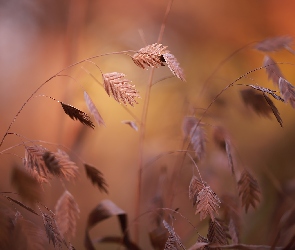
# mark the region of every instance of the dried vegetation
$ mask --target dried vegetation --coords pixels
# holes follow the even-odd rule
[[[168,200],[175,190],[175,178],[168,178],[165,171],[160,175],[158,188],[153,203],[153,209],[142,215],[153,214],[153,221],[156,226],[149,234],[152,248],[168,250],[187,249],[294,249],[295,235],[291,233],[290,228],[294,227],[294,206],[280,217],[274,243],[266,246],[241,244],[240,240],[244,230],[241,224],[244,209],[246,214],[258,208],[263,196],[259,182],[253,173],[243,165],[237,156],[235,146],[228,131],[224,128],[214,124],[214,119],[207,123],[205,114],[222,91],[204,111],[202,115],[188,115],[183,118],[182,128],[184,137],[184,147],[180,150],[182,159],[180,166],[187,165],[193,167],[191,181],[187,185],[188,197],[195,209],[195,214],[199,215],[193,223],[185,216],[170,206]],[[75,182],[81,174],[80,165],[84,167],[86,176],[93,185],[102,193],[108,194],[108,185],[102,172],[97,168],[80,160],[80,164],[75,163],[66,152],[60,149],[53,151],[49,150],[35,141],[28,141],[21,144],[24,148],[23,164],[12,167],[11,182],[17,193],[1,192],[3,205],[0,209],[0,249],[44,249],[43,243],[45,239],[57,249],[65,248],[74,249],[70,242],[76,236],[77,222],[80,216],[80,208],[73,195],[66,188],[67,182]],[[279,66],[269,55],[265,55],[262,67],[251,71],[240,77],[228,86],[245,86],[240,92],[243,103],[258,115],[269,118],[274,116],[281,127],[283,127],[283,121],[275,102],[289,103],[295,109],[295,88],[283,75]],[[128,224],[128,214],[110,199],[103,200],[89,213],[85,231],[84,245],[87,250],[93,250],[98,243],[115,243],[132,250],[147,249],[136,240],[131,239],[130,228]],[[236,188],[230,194],[223,190],[213,190],[206,182],[210,183],[210,179],[203,180],[202,174],[206,158],[211,156],[206,147],[208,142],[214,142],[219,150],[225,154],[228,161],[228,171]],[[161,43],[153,43],[140,49],[134,54],[128,56],[135,65],[143,69],[154,67],[167,66],[174,76],[185,82],[183,70],[173,54]],[[104,91],[117,102],[126,105],[136,106],[140,97],[139,91],[122,72],[101,73]],[[99,237],[95,241],[91,239],[90,231],[94,226],[111,217],[117,217],[122,234],[116,236],[112,235]],[[58,179],[64,187],[64,191],[57,200],[54,213],[43,204],[43,185],[49,184],[54,178]],[[277,37],[267,39],[256,44],[255,49],[265,53],[287,49],[291,51],[292,37]],[[251,73],[264,68],[267,76],[278,90],[272,90],[263,86],[237,83]],[[59,101],[65,114],[71,118],[91,128],[95,127],[90,117],[84,111]],[[85,90],[84,95],[85,103],[98,126],[106,124],[90,96]],[[173,223],[182,219],[193,232],[185,238]],[[43,228],[24,218],[25,211],[43,221]],[[137,125],[135,121],[121,121],[137,131],[143,129],[144,124]],[[207,221],[207,236],[202,235],[199,221]],[[164,178],[170,186],[169,194],[164,193]],[[281,241],[279,248],[278,243],[284,232],[289,232],[289,238]],[[188,237],[195,242],[191,246],[185,247]],[[1,145],[8,134],[12,134],[9,126]],[[156,159],[162,158],[161,152]],[[188,164],[183,158],[190,159]],[[190,156],[192,151],[195,157]]]

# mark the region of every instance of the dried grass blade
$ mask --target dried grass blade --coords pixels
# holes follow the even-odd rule
[[[265,55],[263,63],[263,67],[265,67],[266,72],[269,80],[270,78],[277,87],[279,83],[279,78],[284,76],[282,74],[280,69],[277,65],[275,61],[270,57]]]
[[[164,63],[165,61],[163,57],[164,54],[170,52],[167,50],[167,46],[162,46],[164,45],[160,44],[155,43],[142,48],[132,56],[132,59],[135,64],[139,67],[143,69],[145,69],[145,67],[157,67],[166,65]]]
[[[131,246],[135,244],[130,241],[129,234],[127,228],[128,228],[128,224],[127,215],[125,211],[120,208],[110,200],[103,200],[92,210],[88,217],[87,228],[86,226],[84,245],[85,246],[87,250],[90,250],[95,249],[89,235],[89,230],[99,223],[110,217],[115,216],[119,217],[118,218],[122,234],[123,234],[123,240],[124,244],[128,249],[132,249]]]
[[[81,123],[90,127],[94,129],[95,126],[94,125],[90,119],[90,117],[84,112],[70,105],[66,104],[62,102],[60,102],[61,105],[64,111],[71,119],[80,121]]]
[[[271,109],[276,119],[280,125],[282,128],[283,126],[283,122],[281,116],[280,118],[280,114],[278,110],[270,98],[263,93],[263,97],[264,97],[267,103]]]
[[[137,102],[135,98],[140,98],[139,93],[135,88],[135,86],[130,84],[130,81],[124,78],[126,74],[115,72],[111,72],[113,73],[107,73],[102,75],[104,88],[108,95],[113,97],[117,102],[121,103],[122,102],[125,106],[127,103],[133,106],[138,103]]]
[[[73,237],[75,236],[76,228],[76,221],[79,217],[80,210],[79,209],[78,205],[70,192],[66,190],[57,202],[55,209],[56,218],[56,222],[60,232],[63,236],[68,235]]]
[[[239,194],[242,200],[242,206],[245,207],[246,214],[247,212],[250,206],[254,207],[255,209],[257,204],[260,200],[260,191],[258,183],[256,179],[245,169],[244,169],[238,182],[238,186]]]
[[[39,215],[36,211],[29,207],[25,205],[21,202],[14,199],[8,196],[5,196],[8,200],[17,204],[25,209],[30,212],[36,214],[34,215]]]
[[[98,125],[102,125],[106,126],[105,125],[104,121],[97,109],[95,105],[90,97],[86,91],[84,91],[84,98],[89,111],[91,112],[89,113],[91,113],[98,124]]]
[[[86,172],[87,177],[90,179],[93,185],[97,185],[101,192],[109,193],[108,192],[107,188],[108,186],[101,171],[100,171],[94,167],[87,164],[84,164],[84,165]]]
[[[285,102],[289,102],[293,109],[294,108],[295,110],[295,90],[293,85],[285,79],[281,77],[280,76],[279,83],[279,88],[282,95],[285,101]]]
[[[215,219],[214,212],[218,214],[218,210],[216,209],[220,208],[220,204],[221,202],[219,198],[218,197],[209,186],[205,186],[199,193],[197,199],[197,205],[195,214],[200,213],[200,220],[206,219],[205,218],[209,215],[213,222]]]
[[[259,42],[255,45],[255,49],[265,52],[271,52],[286,48],[289,48],[292,42],[293,42],[293,38],[286,36],[278,36],[280,37],[276,37],[268,38]]]
[[[175,76],[183,81],[186,81],[185,78],[183,70],[180,66],[177,60],[173,54],[169,53],[164,53],[163,56],[170,70]]]

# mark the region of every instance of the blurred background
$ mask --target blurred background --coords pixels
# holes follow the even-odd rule
[[[253,42],[276,36],[294,36],[294,1],[221,0],[217,1],[175,0],[168,18],[162,43],[175,55],[185,72],[187,83],[175,78],[163,80],[152,87],[148,112],[144,153],[145,163],[161,153],[181,149],[183,138],[181,127],[184,116],[192,113],[192,108],[198,108],[195,115],[199,117],[202,111],[223,88],[243,74],[262,65],[264,54],[254,49]],[[131,0],[118,1],[80,0],[64,1],[0,0],[0,118],[0,135],[4,135],[9,125],[26,100],[41,84],[67,66],[94,55],[126,50],[138,50],[146,45],[156,42],[168,1],[146,0],[139,1]],[[43,86],[37,93],[47,95],[86,111],[86,107],[83,97],[83,90],[87,91],[96,105],[107,126],[97,126],[92,130],[69,118],[63,111],[58,103],[45,97],[32,98],[20,113],[10,130],[23,136],[8,135],[1,147],[1,151],[27,140],[41,140],[40,144],[52,150],[62,147],[49,145],[44,142],[55,143],[73,149],[67,152],[80,167],[80,177],[75,184],[66,183],[66,187],[74,196],[81,210],[77,226],[77,235],[71,242],[78,249],[83,249],[83,237],[88,214],[102,199],[111,199],[128,214],[132,238],[134,226],[139,150],[139,133],[120,121],[134,119],[97,84],[93,77],[102,83],[100,71],[92,64],[85,62],[62,72],[63,76],[55,77]],[[283,120],[284,128],[280,127],[274,117],[260,117],[242,103],[239,91],[244,88],[239,86],[229,89],[217,99],[205,118],[208,143],[206,158],[199,166],[203,178],[219,196],[228,193],[235,193],[225,154],[213,145],[211,125],[221,125],[229,133],[234,145],[234,158],[238,169],[247,168],[258,179],[262,192],[262,200],[256,212],[252,209],[247,215],[243,212],[241,239],[244,244],[271,244],[274,232],[270,229],[278,222],[271,218],[277,217],[278,204],[284,204],[282,193],[292,193],[295,187],[294,151],[295,147],[295,113],[289,105],[275,102]],[[142,97],[134,108],[128,107],[137,117],[141,116],[150,70],[143,70],[134,65],[130,57],[122,55],[111,55],[92,60],[98,64],[103,73],[114,72],[123,72],[135,85]],[[141,205],[141,213],[150,209],[152,199],[157,194],[159,177],[163,167],[167,170],[167,179],[171,178],[178,154],[171,154],[161,158],[144,169]],[[195,224],[201,233],[206,234],[206,222],[200,222],[188,198],[188,186],[193,172],[189,160],[177,177],[177,191],[171,208],[175,208]],[[12,164],[21,164],[25,151],[21,145],[1,154],[1,169],[0,191],[15,191],[9,181]],[[98,168],[104,175],[109,187],[109,195],[102,194],[87,180],[82,164],[77,155],[86,162]],[[53,209],[64,189],[59,181],[53,180],[50,185],[44,185],[43,203]],[[93,239],[106,235],[120,235],[120,229],[115,217],[98,225],[90,232]],[[178,218],[173,226],[188,247],[196,241],[196,237],[187,221]],[[258,84],[272,89],[276,89],[263,70],[259,70],[238,82],[245,84]],[[148,215],[140,218],[140,245],[145,249],[152,249],[147,234],[151,230]],[[275,61],[295,63],[294,55],[285,50],[269,54]],[[279,65],[287,80],[295,84],[294,65]],[[173,75],[167,67],[161,67],[155,71],[154,81]],[[245,47],[226,61],[214,75],[208,79],[220,63],[241,47]],[[115,245],[96,245],[97,249],[117,249]]]

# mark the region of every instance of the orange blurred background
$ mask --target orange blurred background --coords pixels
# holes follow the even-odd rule
[[[238,49],[250,43],[270,37],[285,35],[294,36],[295,1],[221,0],[217,1],[175,0],[168,18],[162,43],[175,55],[185,72],[187,83],[175,78],[169,78],[153,86],[148,111],[144,158],[146,162],[161,153],[180,149],[183,138],[181,127],[183,117],[189,113],[189,107],[205,108],[224,87],[248,71],[261,66],[264,55],[252,48],[252,44],[237,53],[224,64],[208,82],[204,92],[200,94],[205,82],[221,61]],[[34,90],[57,72],[71,64],[94,55],[125,50],[138,50],[148,44],[156,42],[168,1],[147,0],[99,1],[76,0],[70,1],[19,1],[0,1],[0,101],[0,135],[4,135],[11,121]],[[47,95],[86,111],[83,95],[83,89],[88,92],[106,123],[106,127],[97,126],[93,131],[66,116],[58,103],[44,97],[33,98],[23,109],[10,131],[20,134],[30,140],[40,140],[60,144],[72,149],[74,153],[68,152],[81,168],[81,176],[75,184],[66,183],[68,190],[72,193],[80,207],[81,213],[78,223],[77,236],[72,242],[76,249],[83,249],[83,236],[88,213],[103,199],[110,199],[127,212],[130,222],[134,221],[139,149],[139,133],[120,122],[124,120],[132,120],[131,116],[100,87],[86,71],[90,72],[101,82],[101,75],[95,66],[86,62],[64,71],[62,76],[54,78],[36,93]],[[263,198],[257,212],[251,211],[244,219],[244,229],[241,234],[243,242],[251,244],[271,244],[270,221],[278,194],[272,176],[282,187],[292,182],[294,187],[295,113],[289,105],[276,103],[284,123],[283,130],[274,118],[270,119],[260,117],[243,105],[238,91],[243,87],[234,87],[226,91],[210,109],[205,121],[210,124],[225,126],[234,142],[237,160],[257,177],[261,185]],[[124,72],[140,92],[142,98],[134,108],[128,108],[140,118],[150,72],[136,67],[128,56],[111,55],[94,60],[103,72]],[[227,184],[231,179],[227,166],[225,155],[213,146],[212,138],[208,137],[209,151],[205,160],[200,166],[202,176],[219,196],[219,190],[230,193],[233,186]],[[141,205],[141,212],[147,211],[157,190],[158,175],[164,165],[170,177],[178,154],[163,157],[143,171],[143,183]],[[185,166],[179,177],[179,187],[172,208],[180,208],[180,212],[197,224],[198,220],[188,198],[188,187],[192,172],[190,166]],[[87,179],[81,164],[75,154],[88,163],[97,167],[104,175],[109,186],[109,195],[101,194]],[[13,155],[1,154],[2,171],[0,185],[1,191],[14,191],[10,183],[10,174],[12,163],[21,163],[21,159]],[[63,191],[60,181],[53,181],[50,186],[45,186],[43,203],[52,209]],[[117,221],[112,219],[97,226],[91,233],[93,239],[104,235],[120,233]],[[256,84],[274,89],[263,69],[238,82],[245,84]],[[189,225],[181,220],[175,224],[176,230],[189,247],[196,240]],[[150,219],[146,216],[139,220],[141,224],[141,245],[143,249],[151,249],[147,234],[150,228],[146,225]],[[294,56],[285,50],[270,54],[275,61],[295,63]],[[282,72],[291,83],[295,83],[294,65],[280,65]],[[23,141],[18,136],[9,135],[2,146],[1,151]],[[172,75],[167,66],[156,70],[154,81]],[[23,158],[25,148],[17,147],[8,151]],[[97,245],[97,249],[118,249],[113,245]],[[42,142],[45,147],[55,151],[55,147]],[[203,222],[199,230],[205,234]],[[134,224],[130,224],[132,236]]]

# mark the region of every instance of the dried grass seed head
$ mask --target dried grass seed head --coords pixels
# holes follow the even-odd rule
[[[210,187],[211,186],[205,186],[199,193],[197,199],[197,205],[195,214],[200,213],[200,220],[202,220],[206,218],[208,214],[211,218],[213,222],[215,219],[214,213],[218,213],[218,208],[220,208],[220,204],[221,202],[217,195],[215,193]]]
[[[101,125],[105,126],[105,123],[103,119],[97,109],[94,103],[86,91],[84,91],[84,99],[88,108],[88,109],[93,116],[96,121],[99,124],[97,125]]]
[[[185,79],[185,76],[183,70],[180,66],[177,60],[173,54],[169,53],[164,53],[166,54],[163,54],[164,59],[168,66],[171,72],[178,78],[183,81],[187,81]]]
[[[135,89],[135,85],[130,84],[131,80],[125,79],[125,74],[116,72],[111,72],[113,73],[106,73],[102,75],[104,88],[108,95],[113,97],[117,102],[125,104],[129,104],[133,106],[138,103],[137,102],[135,98],[140,98],[139,92]]]
[[[282,95],[285,101],[285,102],[289,102],[293,109],[294,108],[295,110],[295,90],[293,85],[285,79],[281,77],[279,79],[279,88]]]
[[[78,168],[76,164],[70,160],[68,155],[63,151],[61,150],[56,151],[58,152],[54,152],[46,151],[43,155],[43,159],[50,173],[58,177],[63,178],[69,181],[70,180],[75,179],[78,175]]]
[[[274,84],[274,85],[278,86],[279,82],[279,78],[282,77],[283,77],[283,75],[280,69],[276,63],[271,57],[265,55],[263,63],[263,67],[265,67],[266,72],[268,76],[268,79],[272,80]]]
[[[63,194],[59,199],[55,207],[56,221],[58,228],[61,234],[64,236],[66,235],[74,237],[75,236],[76,226],[76,221],[79,217],[80,210],[79,209],[78,205],[70,192],[66,190]]]
[[[286,48],[290,47],[293,41],[293,38],[288,36],[280,36],[278,37],[273,37],[265,39],[259,42],[255,45],[255,49],[265,52],[271,52]]]
[[[189,189],[189,199],[192,200],[193,204],[193,207],[196,204],[198,195],[201,190],[207,185],[205,184],[203,184],[194,174],[190,182]]]
[[[47,168],[43,159],[43,155],[47,150],[47,149],[41,146],[35,145],[34,146],[30,146],[25,148],[25,157],[23,160],[23,164],[26,169],[39,183],[48,183],[48,182],[51,177],[51,175]]]
[[[189,116],[184,118],[182,127],[184,135],[186,138],[190,138],[190,142],[194,149],[195,153],[198,158],[198,160],[202,160],[204,158],[205,154],[205,149],[207,140],[205,131],[202,123],[200,123],[198,119],[194,117],[189,117]]]
[[[257,203],[260,202],[260,190],[259,185],[256,179],[245,169],[244,169],[238,182],[238,187],[239,195],[241,198],[242,202],[242,206],[245,207],[246,214],[250,206],[254,208],[256,208]]]
[[[142,48],[132,56],[132,59],[135,64],[141,68],[145,69],[147,67],[154,67],[165,66],[165,62],[166,63],[170,70],[175,76],[185,82],[185,78],[183,70],[180,66],[175,56],[168,50],[167,51],[167,46],[162,45],[162,44],[155,43]]]
[[[84,112],[70,105],[66,104],[62,102],[60,102],[61,105],[64,111],[70,118],[74,120],[78,120],[83,124],[88,126],[92,128],[96,127],[95,126],[92,122],[89,116]]]
[[[153,44],[145,46],[147,47],[142,48],[132,56],[132,59],[135,64],[139,67],[145,69],[145,67],[154,67],[165,66],[164,62],[165,62],[163,55],[170,52],[167,50],[167,46],[163,46],[162,44],[155,43]]]

